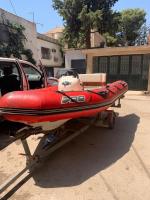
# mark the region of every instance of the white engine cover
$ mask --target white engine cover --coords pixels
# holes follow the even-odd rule
[[[63,76],[59,79],[58,86],[58,90],[61,91],[83,91],[83,86],[81,84],[80,79],[76,78],[72,76]]]

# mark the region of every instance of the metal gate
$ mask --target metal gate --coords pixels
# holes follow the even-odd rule
[[[83,74],[86,73],[86,60],[84,59],[79,59],[77,60],[71,60],[71,68],[75,69],[79,74]]]
[[[94,57],[94,61],[93,68],[94,73],[107,73],[107,82],[112,82],[118,80],[123,80],[127,82],[129,86],[129,89],[136,90],[147,90],[148,83],[149,65],[149,55],[130,55],[126,56],[118,56],[98,57]]]

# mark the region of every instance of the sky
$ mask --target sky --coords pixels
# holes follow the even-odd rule
[[[26,19],[30,21],[34,21],[36,23],[38,32],[43,33],[47,32],[49,30],[58,26],[63,26],[63,21],[62,19],[53,8],[52,5],[52,0],[0,0],[0,8],[4,9],[5,10],[14,14],[16,13],[17,15]],[[114,5],[114,10],[120,11],[121,10],[131,8],[141,8],[145,10],[147,14],[147,24],[149,24],[150,26],[150,4],[149,0],[120,0]],[[34,12],[34,16],[33,18],[33,14]]]

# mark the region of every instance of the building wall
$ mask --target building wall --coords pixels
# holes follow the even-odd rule
[[[8,20],[12,23],[14,23],[22,25],[25,29],[24,34],[26,38],[25,47],[27,49],[31,49],[33,53],[33,57],[36,61],[38,65],[39,61],[40,60],[41,60],[43,65],[49,67],[58,67],[62,66],[63,60],[62,54],[60,50],[60,46],[57,40],[54,39],[41,34],[37,33],[36,26],[36,24],[24,19],[20,17],[10,13],[0,8],[0,21],[3,21]],[[42,59],[41,48],[42,47],[44,47],[50,49],[50,59]],[[56,52],[52,52],[51,50],[55,48]],[[24,56],[23,59],[26,59]],[[1,34],[4,35],[6,34]]]
[[[49,37],[51,37],[58,40],[62,37],[63,33],[61,32],[57,32],[55,33],[51,33],[50,32]]]
[[[54,33],[46,33],[45,35],[54,39],[58,40],[62,37],[63,33],[61,32],[58,32]]]
[[[29,21],[17,16],[6,11],[0,8],[0,20],[8,20],[12,23],[14,23],[22,25],[22,26],[26,28],[25,29],[24,33],[26,37],[27,41],[26,40],[25,46],[27,49],[31,49],[32,50],[34,59],[37,61],[38,59],[37,45],[37,38],[36,31],[36,27],[35,23],[33,23]]]
[[[62,37],[63,33],[64,27],[58,27],[54,28],[43,34],[54,39],[58,40]]]
[[[106,44],[106,40],[105,39],[102,35],[97,32],[93,32],[92,34],[91,32],[91,46],[92,48],[97,47],[104,46]]]
[[[67,68],[71,68],[71,61],[74,60],[83,60],[81,59],[85,60],[86,58],[86,56],[80,51],[82,50],[67,50],[65,54],[65,67]]]
[[[91,36],[91,47],[99,47],[104,46],[106,45],[106,41],[105,39],[101,34],[94,30],[90,30],[92,31]],[[44,35],[45,35],[58,40],[63,36],[64,27],[57,27],[53,29],[48,31],[49,32],[44,33]],[[68,48],[68,44],[66,42],[65,46],[66,50]]]
[[[60,46],[61,45],[57,44],[47,41],[43,40],[45,39],[40,39],[38,36],[37,40],[37,44],[38,58],[41,58],[41,61],[44,66],[51,67],[61,67],[63,62],[63,59],[62,54],[60,50]],[[49,49],[50,53],[50,58],[48,59],[43,59],[42,56],[41,48],[43,47]],[[57,52],[52,52],[52,49],[55,49],[56,51]]]

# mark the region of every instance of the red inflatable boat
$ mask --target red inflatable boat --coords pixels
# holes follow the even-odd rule
[[[80,91],[74,90],[76,91],[67,91],[61,90],[57,87],[52,87],[41,89],[32,90],[26,91],[22,91],[12,92],[7,94],[0,98],[0,115],[5,119],[11,121],[19,122],[27,124],[30,124],[44,122],[52,122],[62,120],[66,120],[70,119],[90,116],[105,110],[113,104],[117,99],[121,98],[128,89],[127,83],[123,81],[118,81],[98,89],[88,90],[80,89]],[[71,83],[66,80],[63,84],[64,88]]]

